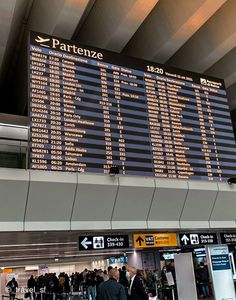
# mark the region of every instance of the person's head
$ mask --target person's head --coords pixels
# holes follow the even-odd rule
[[[202,260],[200,263],[200,266],[204,266],[204,262]]]
[[[143,275],[143,270],[137,269],[137,273],[136,271],[137,276],[142,277],[143,277],[144,273]]]
[[[119,272],[116,268],[112,268],[112,270],[111,268],[108,274],[110,279],[115,279],[117,282],[119,279]]]
[[[135,267],[129,266],[128,269],[129,273],[131,278],[137,274],[137,269]]]
[[[122,266],[122,271],[126,271],[126,266]]]
[[[108,266],[108,274],[109,272],[112,268],[112,266]]]

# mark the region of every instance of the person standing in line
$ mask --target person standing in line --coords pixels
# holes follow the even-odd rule
[[[204,264],[204,262],[200,262],[200,265],[196,272],[197,274],[197,280],[199,284],[201,291],[202,296],[203,294],[203,298],[207,298],[206,297],[210,298],[209,290],[208,286],[209,280],[209,273],[207,268]]]
[[[145,291],[141,278],[138,276],[137,275],[137,269],[133,267],[128,267],[128,272],[129,270],[131,280],[130,281],[130,286],[128,292],[128,300],[147,300],[149,299],[147,294]]]
[[[109,280],[109,277],[107,273],[107,270],[104,270],[103,273],[102,277],[103,275],[103,280],[105,281]]]
[[[108,272],[109,278],[110,279],[106,281],[101,283],[98,287],[98,291],[96,300],[127,300],[127,299],[124,287],[118,282],[119,278],[119,272],[117,269],[113,268]]]
[[[87,288],[88,299],[95,300],[96,298],[96,290],[95,273],[93,272],[88,272],[87,275],[87,277],[85,281]]]
[[[27,282],[28,293],[30,297],[31,300],[34,299],[35,299],[35,292],[36,282],[33,276],[34,275],[31,275]]]
[[[119,283],[123,285],[125,289],[126,293],[127,295],[128,293],[129,282],[127,276],[127,271],[125,266],[122,266],[122,269],[120,271]]]
[[[7,287],[9,292],[9,298],[10,300],[14,300],[16,295],[16,289],[18,288],[18,284],[14,277],[13,276],[12,280],[11,280],[7,283]]]

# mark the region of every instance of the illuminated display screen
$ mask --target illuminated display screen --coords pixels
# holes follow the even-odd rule
[[[223,81],[210,77],[124,56],[104,50],[82,46],[72,42],[38,33],[31,33],[29,49],[29,87],[30,137],[30,168],[41,170],[108,173],[112,165],[119,166],[120,174],[151,176],[167,178],[216,180],[220,181],[236,175],[236,163],[235,158],[236,150],[230,115]]]

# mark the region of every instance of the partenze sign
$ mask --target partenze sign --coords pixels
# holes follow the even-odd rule
[[[61,42],[59,39],[55,38],[42,37],[40,33],[34,40],[35,42],[41,46],[67,52],[80,55],[87,57],[103,60],[103,55],[102,53],[95,50],[87,49],[88,48],[77,47],[77,46],[73,44],[69,44]]]

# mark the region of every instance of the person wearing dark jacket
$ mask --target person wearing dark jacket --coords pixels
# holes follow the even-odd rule
[[[94,272],[90,272],[88,273],[87,273],[85,282],[87,287],[88,298],[92,300],[95,300],[96,298],[96,287],[95,274]]]
[[[16,280],[14,279],[16,278],[12,278],[12,280],[10,280],[7,284],[7,285],[9,292],[9,296],[10,300],[14,300],[16,295],[16,291],[18,287],[18,284]]]
[[[197,274],[197,281],[201,289],[201,292],[203,296],[203,298],[210,297],[209,292],[208,284],[209,282],[209,273],[207,268],[204,264],[204,262],[200,262],[200,265],[196,272]]]
[[[25,294],[28,294],[30,297],[30,299],[35,299],[35,292],[36,282],[32,274],[31,276],[27,282],[28,293]]]
[[[125,266],[122,266],[122,270],[118,270],[120,271],[119,282],[121,284],[124,286],[126,292],[126,296],[128,294],[129,280],[128,282],[127,275],[127,271]]]
[[[146,292],[145,291],[141,278],[138,276],[137,275],[137,269],[133,267],[129,267],[128,270],[130,274],[130,278],[131,278],[129,290],[128,295],[129,293],[128,299],[131,300],[148,300],[148,296]]]
[[[117,269],[113,268],[109,271],[108,276],[109,274],[109,280],[106,281],[101,283],[98,287],[98,291],[96,300],[127,300],[124,287],[119,283],[117,282],[119,279],[119,272]]]

